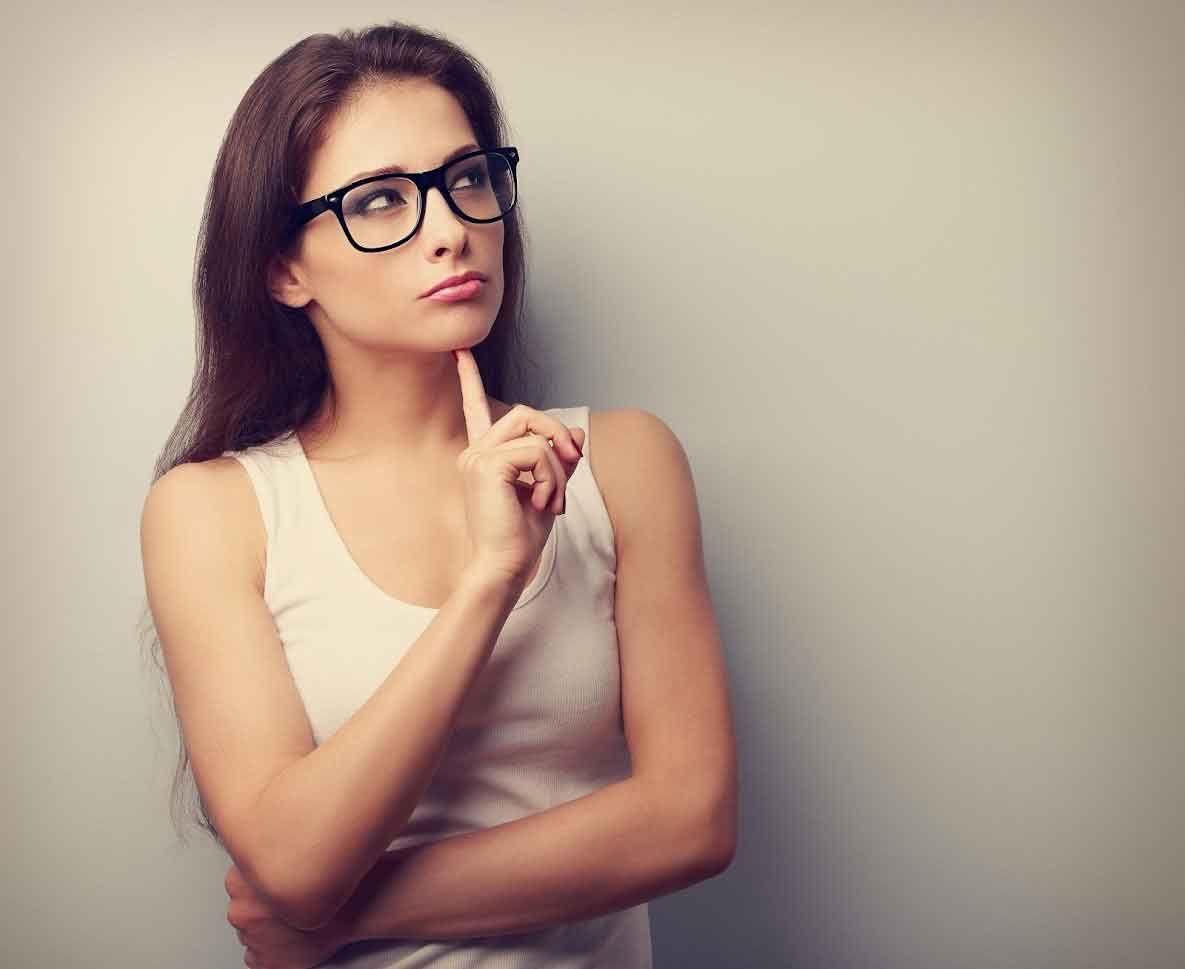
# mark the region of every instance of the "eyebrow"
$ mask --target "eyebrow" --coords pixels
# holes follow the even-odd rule
[[[393,164],[375,169],[361,172],[354,175],[349,179],[346,184],[352,183],[375,175],[391,173],[406,173],[406,169],[399,165]],[[446,164],[455,158],[468,152],[478,150],[480,146],[470,143],[461,146],[448,153],[442,160],[442,164]]]

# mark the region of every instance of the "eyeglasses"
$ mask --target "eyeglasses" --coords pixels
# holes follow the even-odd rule
[[[348,240],[356,249],[366,252],[386,251],[406,242],[419,231],[424,218],[426,192],[433,187],[438,188],[452,211],[463,220],[473,223],[490,223],[503,219],[516,205],[518,151],[514,146],[471,151],[431,171],[415,173],[393,173],[374,175],[349,184],[300,205],[289,224],[289,238],[293,238],[311,219],[328,210],[334,212]],[[414,209],[408,200],[414,196],[416,200]]]

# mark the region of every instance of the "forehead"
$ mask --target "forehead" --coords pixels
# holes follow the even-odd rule
[[[395,82],[386,81],[361,93],[332,119],[326,129],[324,141],[314,153],[302,198],[318,196],[344,184],[357,172],[401,164],[408,171],[428,170],[438,166],[445,155],[461,144],[477,140],[468,119],[456,98],[448,91],[422,78]]]

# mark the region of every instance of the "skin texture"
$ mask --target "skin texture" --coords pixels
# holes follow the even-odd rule
[[[390,938],[421,939],[466,938],[529,931],[615,911],[683,888],[725,871],[736,852],[738,814],[737,758],[723,650],[706,580],[695,491],[686,455],[676,436],[660,419],[640,409],[593,411],[590,434],[597,442],[588,456],[614,528],[618,564],[615,603],[622,678],[622,714],[634,775],[590,794],[511,822],[383,855],[350,898],[324,925],[308,933],[285,925],[253,892],[233,866],[227,877],[228,918],[244,938],[260,940],[258,954],[249,948],[247,966],[292,969],[317,964],[298,961],[310,954],[321,958],[354,940]]]
[[[245,947],[245,966],[290,969],[312,967],[355,938],[461,938],[534,929],[617,910],[713,876],[728,866],[735,848],[737,803],[736,754],[722,648],[707,586],[695,494],[686,454],[670,428],[645,410],[595,411],[590,418],[593,469],[614,529],[618,561],[616,609],[622,676],[622,710],[635,776],[528,818],[383,857],[347,902],[318,930],[295,930],[272,913],[232,865],[227,874],[228,918]],[[485,338],[502,300],[502,222],[478,226],[458,219],[433,190],[419,235],[392,251],[365,254],[351,247],[331,213],[309,222],[295,262],[276,262],[269,277],[274,298],[306,309],[326,348],[335,385],[336,423],[321,412],[300,434],[327,507],[352,556],[376,584],[400,600],[435,606],[444,601],[470,555],[459,455],[511,409],[475,384],[463,385],[465,363],[452,354]],[[396,163],[414,171],[434,168],[448,152],[476,138],[453,96],[420,80],[371,90],[337,120],[311,167],[301,200],[339,188],[360,171]],[[425,301],[418,296],[441,278],[470,269],[486,273],[488,284],[479,299],[452,304]],[[489,423],[476,401],[484,397]]]
[[[350,245],[333,214],[325,212],[306,225],[295,260],[276,259],[269,272],[269,287],[276,300],[306,310],[324,345],[332,374],[334,421],[327,404],[299,434],[327,509],[351,556],[376,585],[398,600],[438,608],[473,555],[466,524],[463,478],[456,458],[469,445],[455,348],[469,348],[487,337],[503,297],[503,223],[473,224],[456,217],[438,191],[428,192],[422,229],[409,241],[383,253],[364,253]],[[454,149],[476,142],[475,132],[454,96],[433,84],[417,79],[370,88],[335,119],[313,159],[301,197],[304,201],[343,186],[361,171],[396,165],[417,172],[435,167]],[[472,269],[485,274],[488,283],[477,298],[452,304],[426,300],[420,295],[443,278]],[[511,405],[484,394],[491,421],[498,421]],[[525,471],[519,479],[532,483],[533,476]]]
[[[423,225],[415,237],[394,249],[374,254],[352,248],[332,213],[323,213],[306,225],[295,261],[275,260],[268,277],[273,297],[287,305],[305,308],[324,345],[332,374],[337,421],[330,427],[325,410],[301,434],[311,457],[348,460],[362,467],[386,466],[410,479],[443,468],[455,477],[454,460],[468,444],[454,348],[474,346],[488,335],[502,301],[504,282],[502,269],[503,223],[473,224],[455,216],[438,190],[428,192]],[[301,199],[309,199],[338,188],[362,170],[398,164],[415,171],[436,167],[451,150],[475,141],[475,133],[453,95],[423,80],[384,84],[365,93],[334,120],[312,162]],[[420,294],[443,278],[472,269],[485,274],[488,283],[477,298],[452,304],[426,300]],[[507,404],[490,398],[491,416],[499,418]]]

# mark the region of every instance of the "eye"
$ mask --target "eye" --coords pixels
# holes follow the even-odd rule
[[[462,188],[469,187],[479,188],[485,186],[486,172],[485,166],[481,164],[476,164],[466,169],[458,175],[457,179],[450,184],[450,189],[457,187],[457,181],[467,178],[471,179],[474,183],[470,186],[461,186]]]
[[[383,212],[388,210],[406,205],[406,201],[398,191],[390,188],[386,188],[368,192],[361,197],[349,208],[352,214],[364,215]],[[380,199],[397,200],[381,204],[371,204]]]

